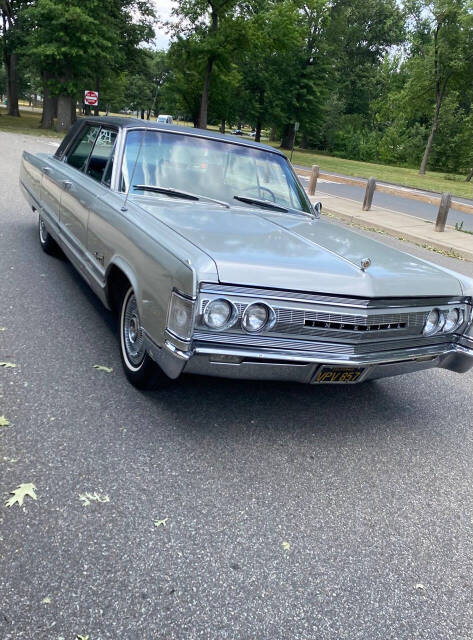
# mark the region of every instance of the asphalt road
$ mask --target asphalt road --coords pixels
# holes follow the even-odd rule
[[[425,202],[414,200],[393,195],[376,190],[373,199],[373,205],[374,205],[428,220],[435,221],[438,213],[438,206],[431,205]],[[324,193],[350,199],[360,203],[360,208],[364,198],[365,188],[349,184],[333,182],[328,178],[318,178],[316,193]],[[473,231],[473,215],[450,209],[448,216],[447,224],[454,226],[463,224],[463,229]],[[299,177],[304,186],[308,187],[309,181],[309,177],[300,175]],[[455,197],[453,198],[458,201],[473,204],[473,200]]]
[[[356,386],[317,387],[219,380],[187,376],[165,392],[139,393],[128,384],[120,368],[115,323],[67,261],[47,257],[38,246],[35,218],[22,199],[17,184],[20,149],[52,150],[48,144],[27,136],[0,134],[0,267],[1,271],[0,360],[16,363],[16,368],[0,369],[0,412],[11,424],[0,428],[0,636],[4,640],[72,640],[79,634],[92,640],[440,640],[465,640],[473,638],[473,372],[463,375],[437,370]],[[11,490],[30,481],[37,486],[37,501],[26,496],[23,508],[4,506]],[[415,248],[411,251],[473,275],[473,265]],[[84,506],[79,496],[86,492],[110,499]],[[94,363],[114,367],[111,374],[93,368]],[[411,247],[377,235],[391,245]]]

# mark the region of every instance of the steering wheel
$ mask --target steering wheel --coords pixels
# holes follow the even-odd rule
[[[258,190],[259,191],[257,192],[264,191],[268,193],[270,195],[272,202],[276,202],[276,198],[274,192],[270,189],[266,187],[259,185],[255,185],[257,186],[250,187],[246,188],[241,191],[242,196],[244,193]],[[258,193],[258,197],[260,194]]]

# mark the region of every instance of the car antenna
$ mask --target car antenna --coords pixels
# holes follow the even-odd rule
[[[138,160],[140,155],[144,140],[145,134],[143,130],[141,139],[140,144],[136,158],[131,176],[128,188],[124,202],[123,206],[121,207],[121,211],[123,212],[127,211],[127,202],[131,186],[132,185],[136,169]]]

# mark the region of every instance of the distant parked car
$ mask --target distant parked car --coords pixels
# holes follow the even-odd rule
[[[256,130],[252,130],[249,134],[250,137],[255,137],[256,135]]]
[[[240,129],[236,129],[232,131],[233,136],[234,135],[243,136],[244,134],[244,132]]]
[[[157,118],[157,122],[161,124],[173,124],[173,117],[170,115],[163,114],[159,114]]]
[[[437,367],[461,373],[473,367],[473,279],[395,249],[319,217],[320,205],[312,205],[283,152],[248,139],[242,140],[212,132],[128,118],[103,117],[78,120],[54,154],[23,152],[20,180],[24,195],[39,219],[39,241],[44,251],[51,254],[59,245],[105,305],[118,313],[122,364],[129,381],[139,388],[154,388],[183,372],[237,378],[298,381],[313,384],[354,383]],[[438,378],[425,379],[425,386],[434,393]],[[70,342],[91,339],[85,334],[70,337]],[[439,384],[454,383],[446,377]]]

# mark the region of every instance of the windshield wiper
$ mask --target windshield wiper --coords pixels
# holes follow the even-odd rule
[[[261,199],[243,196],[238,195],[234,195],[233,198],[242,202],[249,204],[254,204],[266,208],[287,213],[290,211],[286,208],[269,201]]]
[[[204,196],[184,191],[177,190],[172,188],[162,187],[155,185],[133,185],[133,189],[147,191],[158,193],[162,193],[171,197],[176,197],[196,201],[201,200],[210,202],[218,204],[227,208],[231,208],[228,204],[222,201]]]

